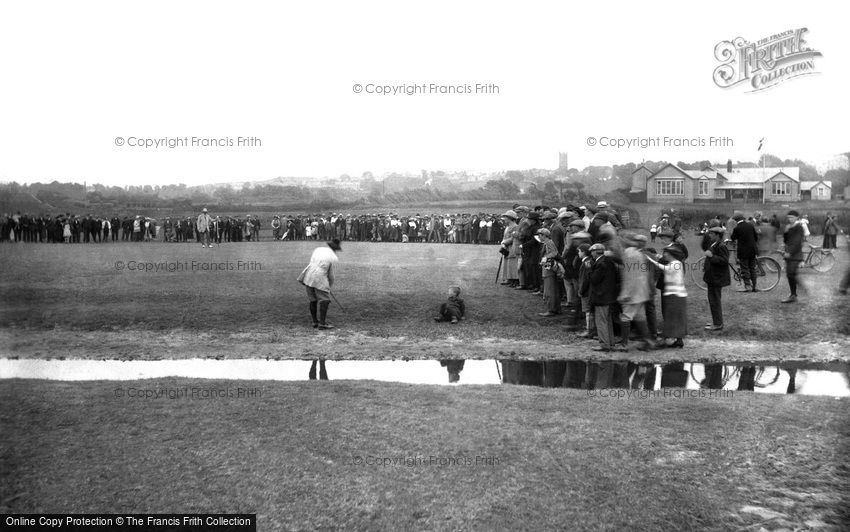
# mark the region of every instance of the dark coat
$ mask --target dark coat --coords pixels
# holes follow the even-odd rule
[[[591,306],[600,306],[611,305],[616,303],[620,290],[619,268],[612,258],[606,256],[602,256],[593,263],[589,276],[590,289],[589,294]]]
[[[574,244],[565,249],[563,256],[563,265],[565,269],[564,277],[567,279],[578,279],[580,264],[578,257],[578,246]]]
[[[704,264],[704,271],[703,280],[708,286],[723,287],[731,285],[731,278],[729,264],[729,252],[727,247],[721,241],[713,244],[709,248],[713,255],[712,257],[706,257]]]
[[[790,260],[803,261],[803,255],[802,250],[804,238],[804,231],[801,224],[797,223],[787,228],[783,236],[783,239],[785,247],[785,252],[791,255]]]
[[[534,236],[536,232],[541,226],[539,220],[530,218],[524,218],[518,225],[518,235],[520,243],[525,245],[534,241]]]
[[[755,258],[758,253],[758,235],[754,226],[746,221],[740,221],[733,230],[730,237],[733,241],[737,242],[737,257],[743,259],[750,259]]]
[[[559,254],[563,253],[564,249],[566,231],[560,223],[556,221],[550,229],[550,237],[555,244]]]
[[[465,313],[465,303],[463,299],[456,297],[449,297],[445,304],[445,309],[451,309],[455,311],[459,317],[463,317]]]

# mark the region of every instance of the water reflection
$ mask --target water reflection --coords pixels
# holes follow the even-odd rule
[[[325,360],[321,359],[317,360],[313,360],[308,374],[308,380],[316,380],[316,366],[318,361],[320,367],[319,378],[321,380],[329,380],[328,375],[326,369]]]
[[[675,362],[661,365],[636,363],[625,360],[621,361],[502,361],[504,375],[503,382],[509,384],[587,389],[627,388],[649,390],[672,388],[731,390],[790,394],[850,396],[850,363],[834,363],[824,364],[795,362],[770,365],[743,364],[739,365],[707,364]]]
[[[780,393],[814,395],[850,396],[850,363],[819,364],[809,363],[763,363],[742,365],[671,363],[660,365],[627,361],[605,361],[561,360],[557,361],[465,360],[459,359],[396,361],[261,360],[257,359],[220,360],[202,359],[143,361],[31,360],[0,359],[0,379],[23,378],[75,381],[102,380],[131,380],[176,377],[207,379],[260,380],[329,380],[329,370],[334,379],[387,381],[417,384],[507,384],[584,389],[627,388],[645,390],[668,388],[743,390],[776,394]]]

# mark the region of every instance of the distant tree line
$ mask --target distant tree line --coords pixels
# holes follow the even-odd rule
[[[410,204],[449,201],[498,200],[525,200],[539,204],[580,204],[593,203],[599,198],[623,202],[627,201],[632,174],[639,165],[634,162],[623,165],[599,166],[553,170],[510,170],[491,174],[487,180],[465,174],[422,170],[420,175],[386,174],[380,181],[370,172],[365,172],[356,181],[346,174],[335,180],[326,180],[324,186],[312,187],[301,185],[271,184],[246,182],[241,186],[188,186],[184,184],[112,186],[54,182],[24,185],[14,182],[0,185],[0,199],[9,205],[24,194],[59,210],[66,207],[119,208],[126,207],[189,208],[194,205],[212,205],[242,209],[252,206],[300,205],[324,210],[359,205]],[[850,169],[831,169],[821,176],[813,166],[797,159],[784,159],[765,153],[763,164],[769,167],[799,167],[802,180],[832,180],[834,193],[841,193],[850,182]],[[686,170],[702,169],[713,164],[709,160],[689,162],[678,161],[676,165]],[[665,165],[667,161],[646,161],[642,163],[654,171]],[[735,167],[758,167],[760,163],[737,161]]]

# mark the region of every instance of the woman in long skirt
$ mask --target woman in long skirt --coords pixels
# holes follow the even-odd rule
[[[662,333],[665,347],[681,348],[684,346],[683,339],[687,333],[687,293],[684,282],[683,252],[677,246],[672,245],[663,249],[662,253],[663,259],[668,263],[662,264],[650,259],[654,263],[663,270],[664,278],[664,285],[662,293],[662,306],[663,326]],[[666,339],[673,339],[673,343],[667,343]]]
[[[557,260],[559,253],[555,244],[550,237],[551,235],[549,230],[545,228],[541,228],[536,231],[535,239],[543,246],[542,255],[539,267],[542,267],[542,276],[544,288],[543,293],[544,304],[547,311],[537,314],[542,317],[551,317],[561,314],[560,292],[558,288],[558,283],[563,284],[563,268]]]
[[[501,247],[507,251],[504,260],[504,281],[500,284],[512,287],[519,286],[519,280],[518,263],[520,252],[518,234],[517,215],[515,211],[509,210],[501,216],[505,226]]]

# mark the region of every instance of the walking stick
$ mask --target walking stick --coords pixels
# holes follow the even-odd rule
[[[496,364],[497,372],[499,379],[500,385],[502,382],[502,378],[499,366],[498,360],[494,360],[495,364]]]
[[[343,312],[346,312],[333,293],[329,291],[329,293],[333,299],[334,301],[340,308]]]
[[[496,276],[495,283],[498,283],[503,262],[504,256],[500,254],[500,260]]]

